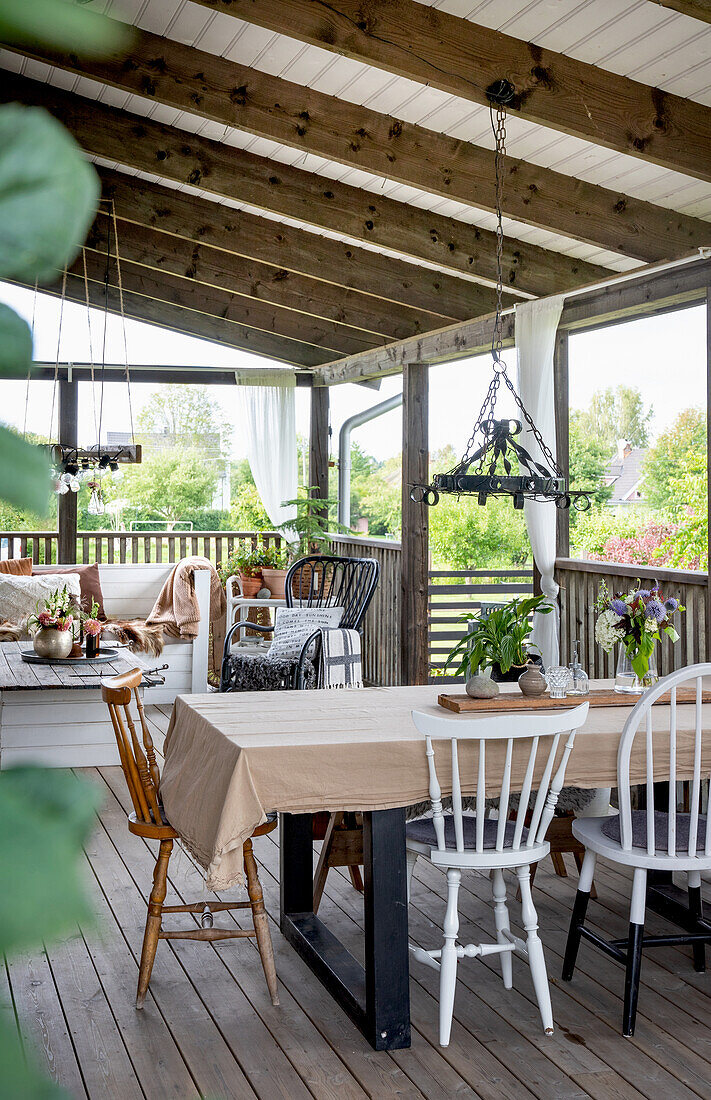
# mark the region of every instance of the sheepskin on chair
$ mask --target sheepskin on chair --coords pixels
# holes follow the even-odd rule
[[[220,690],[224,692],[286,690],[293,688],[298,661],[294,659],[271,659],[261,655],[232,653],[224,664]],[[309,689],[315,687],[316,678],[315,667],[311,661],[307,661],[304,668],[306,685]]]

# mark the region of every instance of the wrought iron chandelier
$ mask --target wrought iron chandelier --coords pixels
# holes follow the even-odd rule
[[[410,495],[414,502],[434,507],[442,494],[477,496],[479,505],[485,505],[489,497],[512,497],[514,509],[522,509],[526,500],[553,501],[558,508],[585,511],[592,505],[588,491],[571,491],[566,479],[510,379],[502,357],[503,339],[503,185],[506,131],[506,106],[513,98],[516,89],[510,81],[502,78],[487,89],[495,147],[496,212],[496,308],[492,339],[493,376],[463,456],[454,468],[446,473],[434,475],[431,484],[413,486]],[[497,419],[495,414],[497,397],[502,381],[510,393],[520,414],[520,419]],[[525,427],[533,436],[540,450],[541,460],[534,458],[518,439]]]

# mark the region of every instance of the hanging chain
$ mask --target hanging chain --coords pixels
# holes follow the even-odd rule
[[[504,241],[503,218],[503,187],[506,150],[506,110],[504,104],[499,102],[494,111],[494,105],[490,103],[490,114],[495,143],[495,197],[497,222],[496,227],[496,314],[492,342],[492,352],[495,368],[501,363],[501,355],[503,344],[503,245]]]

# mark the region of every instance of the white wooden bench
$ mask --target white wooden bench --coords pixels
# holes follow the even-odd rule
[[[207,691],[209,631],[210,577],[208,570],[196,570],[194,575],[196,594],[200,610],[199,633],[193,641],[175,639],[164,633],[165,646],[159,659],[145,653],[132,654],[128,651],[122,651],[134,664],[148,668],[167,663],[170,667],[163,673],[166,684],[154,687],[146,687],[144,697],[146,703],[172,703],[178,694],[202,693]],[[105,612],[108,618],[122,619],[147,618],[162,587],[174,567],[174,563],[150,564],[123,564],[99,565]]]

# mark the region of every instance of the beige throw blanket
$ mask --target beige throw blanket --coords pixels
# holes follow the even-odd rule
[[[219,668],[219,656],[221,652],[226,606],[225,593],[216,571],[208,559],[201,557],[190,557],[179,560],[165,583],[146,621],[147,625],[160,624],[169,635],[189,640],[198,636],[200,612],[194,586],[194,571],[200,569],[210,570],[210,606],[209,615],[213,654],[213,667]]]

